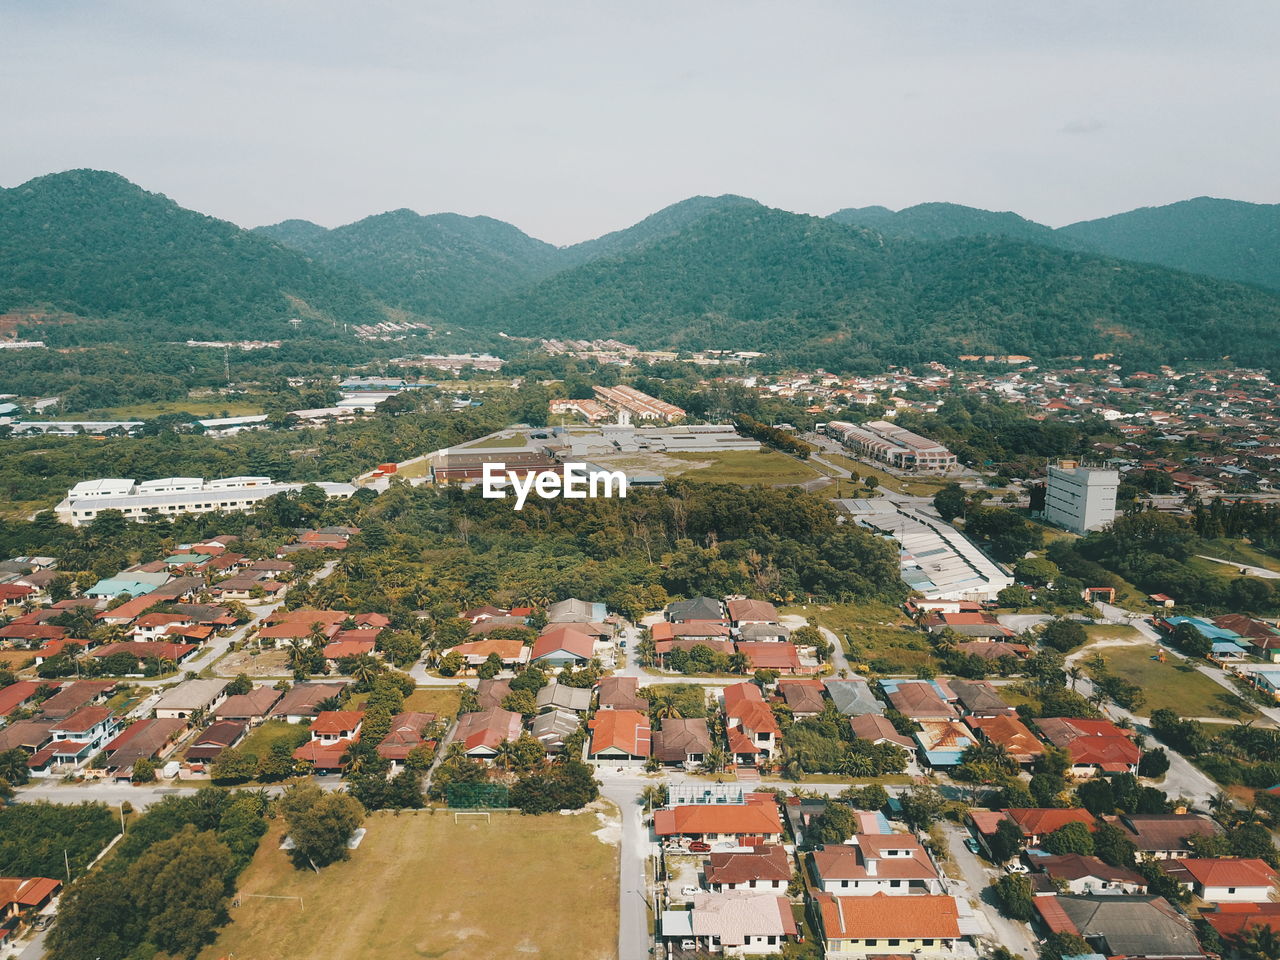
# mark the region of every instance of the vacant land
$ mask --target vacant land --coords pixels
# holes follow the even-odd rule
[[[491,435],[461,445],[462,448],[521,448],[530,445],[527,436],[522,433],[515,433],[509,436]]]
[[[253,754],[261,758],[269,755],[272,745],[278,741],[286,741],[292,749],[309,739],[307,724],[291,724],[282,720],[268,720],[253,728],[238,747],[241,751]]]
[[[816,467],[775,451],[765,448],[758,451],[726,451],[715,453],[669,452],[663,457],[690,465],[681,472],[694,477],[719,482],[745,484],[800,484],[823,476]]]
[[[247,400],[218,397],[202,397],[168,401],[157,401],[106,408],[100,410],[55,416],[50,419],[105,420],[146,420],[177,413],[186,413],[201,419],[255,415],[263,413],[262,405]]]
[[[617,810],[609,806],[606,817],[592,813],[531,817],[495,814],[489,824],[477,821],[455,823],[452,813],[375,814],[366,819],[367,835],[350,860],[316,872],[296,870],[278,847],[284,826],[276,821],[241,879],[233,919],[216,944],[199,954],[206,960],[230,956],[252,960],[329,960],[340,957],[439,958],[443,960],[488,960],[499,957],[554,958],[558,960],[600,960],[616,956],[618,899]]]
[[[1245,541],[1225,538],[1206,541],[1204,549],[1199,552],[1207,556],[1262,568],[1280,573],[1280,560],[1262,552]],[[1217,570],[1221,572],[1220,565]]]
[[[1143,643],[1123,646],[1099,647],[1097,652],[1106,659],[1108,671],[1139,685],[1146,696],[1146,701],[1135,713],[1146,716],[1156,709],[1170,708],[1181,716],[1194,718],[1217,717],[1246,720],[1258,717],[1256,708],[1201,673],[1191,664],[1167,653],[1165,663],[1151,658],[1158,652],[1154,644]],[[1084,647],[1086,657],[1092,653],[1092,647]]]
[[[899,476],[867,463],[837,454],[822,454],[824,459],[857,474],[861,478],[872,476],[876,477],[880,486],[913,496],[930,497],[950,483],[954,482],[954,478],[935,476]]]
[[[456,716],[461,702],[461,690],[457,687],[416,688],[406,699],[403,706],[404,711],[428,712],[437,714],[441,718],[450,719]],[[353,695],[347,706],[351,709],[360,709],[368,697],[367,693]]]
[[[939,664],[929,640],[900,609],[888,604],[875,602],[862,604],[819,604],[797,605],[784,608],[783,613],[817,620],[819,624],[845,640],[845,649],[853,669],[863,664],[868,672],[889,675],[914,674],[923,667],[938,668]]]
[[[0,650],[0,668],[17,671],[34,664],[34,657],[31,651],[19,650]]]
[[[246,649],[228,653],[218,666],[219,670],[223,675],[243,673],[251,678],[272,677],[289,677],[292,672],[288,665],[288,652],[284,650],[266,650],[259,652]]]

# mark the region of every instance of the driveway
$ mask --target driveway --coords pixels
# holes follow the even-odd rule
[[[1027,925],[1007,918],[1000,913],[993,892],[988,888],[1002,873],[981,860],[964,846],[964,839],[971,835],[966,828],[944,821],[941,825],[949,847],[951,856],[963,879],[963,890],[954,881],[948,882],[948,892],[966,898],[986,921],[994,944],[1004,946],[1025,958],[1034,958],[1039,952],[1038,944]]]

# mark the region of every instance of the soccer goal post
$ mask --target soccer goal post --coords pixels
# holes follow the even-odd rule
[[[487,825],[492,821],[490,819],[491,815],[488,811],[454,811],[454,818],[455,824],[461,822],[460,818],[482,818]]]

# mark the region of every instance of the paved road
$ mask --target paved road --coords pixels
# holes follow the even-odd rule
[[[643,810],[638,801],[641,787],[648,782],[622,778],[605,783],[602,794],[618,806],[622,825],[620,849],[619,898],[619,960],[647,960],[650,955],[649,919],[650,899],[645,867],[653,847],[649,829],[643,822]]]
[[[1005,946],[1027,960],[1032,960],[1039,952],[1038,945],[1028,926],[1003,916],[989,887],[1001,875],[1001,871],[989,866],[964,846],[964,840],[971,835],[966,828],[944,821],[940,825],[946,837],[951,856],[963,877],[964,889],[955,889],[955,884],[949,884],[950,892],[966,898],[984,916],[994,944]]]
[[[1280,579],[1280,573],[1269,569],[1205,555],[1196,555],[1200,558],[1235,568],[1240,574],[1267,579]]]

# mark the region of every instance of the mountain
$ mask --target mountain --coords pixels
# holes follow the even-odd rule
[[[754,205],[738,204],[706,214],[676,232],[622,255],[581,264],[462,319],[479,327],[527,336],[612,337],[649,346],[756,349],[799,363],[845,369],[971,353],[1023,353],[1048,356],[1120,352],[1153,360],[1232,355],[1242,362],[1279,363],[1280,298],[1249,287],[1115,259],[997,237],[969,237],[931,242],[886,238],[880,232]]]
[[[149,193],[116,174],[90,170],[77,170],[41,177],[0,192],[0,312],[27,310],[96,321],[52,325],[40,334],[56,343],[114,339],[283,335],[294,329],[289,319],[298,318],[306,335],[332,336],[344,322],[375,322],[385,317],[379,304],[356,284],[310,262],[306,257],[229,223],[187,210],[162,195]]]
[[[1061,235],[1050,227],[1031,221],[1011,212],[994,212],[952,203],[924,203],[894,212],[882,206],[844,209],[829,215],[829,219],[841,223],[873,229],[887,237],[931,241],[985,236],[1006,238],[1080,250],[1089,249],[1088,244],[1076,238]]]
[[[758,202],[741,196],[728,194],[715,197],[696,196],[668,206],[629,227],[560,250],[559,262],[562,268],[580,265],[592,260],[618,256],[635,251],[656,240],[674,235],[708,214],[741,208],[764,209]]]
[[[1072,224],[1057,231],[1113,256],[1172,267],[1192,272],[1280,289],[1280,204],[1258,204],[1204,197],[1163,206],[1143,208],[1101,219]]]
[[[556,247],[530,237],[508,223],[486,217],[468,217],[450,213],[423,215],[401,208],[329,230],[306,221],[291,220],[254,231],[302,252],[369,289],[388,303],[423,315],[446,318],[461,310],[521,288],[555,271],[558,254]]]

